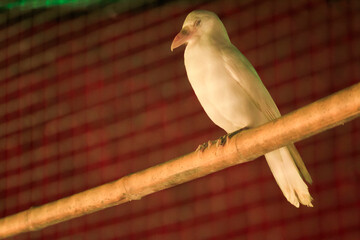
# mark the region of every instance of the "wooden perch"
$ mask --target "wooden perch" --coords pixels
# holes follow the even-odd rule
[[[25,211],[0,219],[0,239],[24,232],[38,230],[51,225],[133,200],[137,200],[149,194],[198,178],[234,165],[252,160],[268,152],[293,142],[298,141],[346,122],[360,116],[360,82],[350,87],[286,115],[274,121],[253,129],[245,130],[235,135],[223,146],[212,145],[203,151],[193,152],[189,154],[152,167],[126,176],[114,181],[56,201],[40,206],[31,208]]]

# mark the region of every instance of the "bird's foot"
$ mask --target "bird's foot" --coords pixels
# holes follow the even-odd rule
[[[249,128],[246,127],[241,129],[240,129],[231,133],[229,133],[221,137],[216,141],[216,145],[217,147],[222,146],[224,146],[229,140],[230,139],[235,135],[240,132]]]
[[[209,140],[209,141],[202,144],[198,146],[198,148],[194,151],[197,152],[199,151],[202,152],[207,148],[214,144],[215,143],[217,142],[215,141],[213,141]]]
[[[196,152],[202,152],[207,148],[208,144],[209,143],[204,143],[200,145],[199,145],[195,151]]]
[[[222,146],[224,146],[229,139],[229,134],[227,134],[223,136],[216,140],[216,145],[217,147]]]
[[[199,145],[195,151],[196,152],[202,152],[207,148],[214,144],[216,144],[216,147],[223,146],[229,141],[229,139],[238,133],[246,129],[249,129],[246,127],[244,128],[243,128],[231,133],[229,133],[223,136],[218,139],[213,141],[211,140],[200,145]]]

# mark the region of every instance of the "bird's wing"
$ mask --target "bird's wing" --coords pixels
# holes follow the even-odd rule
[[[221,48],[221,55],[225,63],[225,66],[230,75],[237,81],[242,88],[249,96],[262,113],[263,112],[268,120],[270,121],[280,117],[281,115],[276,105],[271,96],[263,84],[255,69],[242,53],[235,47],[232,45],[225,47]]]
[[[258,109],[265,114],[266,118],[270,121],[280,117],[281,115],[276,105],[271,96],[263,84],[255,69],[242,53],[235,47],[233,45],[221,48],[221,55],[225,63],[226,68],[230,74],[239,84],[242,88],[252,100],[255,104]],[[292,143],[287,146],[302,176],[307,182],[311,183],[312,181],[311,177],[306,168],[302,159],[294,145]]]

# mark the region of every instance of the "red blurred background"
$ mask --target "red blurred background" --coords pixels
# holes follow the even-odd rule
[[[292,1],[272,0],[216,1],[144,1],[113,1],[84,6],[69,5],[37,8],[0,9],[0,217],[4,217],[102,184],[193,151],[202,142],[217,138],[225,133],[211,122],[202,109],[188,82],[183,62],[183,48],[170,52],[171,41],[180,29],[187,14],[194,9],[206,9],[216,12],[224,22],[232,41],[253,64],[283,114],[287,113],[358,82],[360,78],[360,0],[321,1],[301,0]],[[296,144],[315,182],[309,188],[314,199],[314,208],[295,208],[286,201],[276,183],[263,157],[179,186],[153,194],[142,199],[111,208],[34,232],[21,234],[11,239],[300,239],[360,239],[360,119],[342,125]]]

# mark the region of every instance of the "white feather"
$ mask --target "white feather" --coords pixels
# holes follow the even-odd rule
[[[229,133],[245,127],[255,127],[280,117],[280,112],[252,65],[230,41],[225,28],[219,18],[211,12],[198,10],[189,14],[184,23],[184,27],[193,28],[194,34],[189,40],[184,54],[186,71],[190,82],[200,102],[210,119],[217,125]],[[311,178],[295,148],[292,144],[289,149],[285,147],[265,154],[268,164],[281,190],[289,202],[298,208],[300,203],[311,207],[311,197],[306,184],[301,177],[299,170],[307,181],[311,182]],[[201,26],[195,28],[194,22],[201,19]]]

